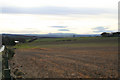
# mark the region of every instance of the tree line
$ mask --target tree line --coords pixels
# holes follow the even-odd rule
[[[25,43],[26,42],[25,38],[13,38],[9,36],[2,36],[2,45],[7,45],[14,46],[16,44],[15,41],[20,41],[18,42]]]
[[[116,32],[110,33],[104,32],[100,35],[103,37],[120,37],[120,32]]]

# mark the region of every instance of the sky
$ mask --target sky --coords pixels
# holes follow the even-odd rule
[[[120,0],[0,0],[0,33],[22,34],[39,34],[58,33],[67,33],[86,34],[99,34],[103,32],[113,32],[118,31],[118,1]]]

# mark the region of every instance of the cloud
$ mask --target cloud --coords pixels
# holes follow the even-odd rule
[[[34,28],[25,28],[23,29],[30,30],[32,30],[30,29],[34,30]]]
[[[95,31],[92,31],[96,33],[105,32],[114,32],[112,30],[108,30],[108,28],[104,27],[97,27],[92,29]]]
[[[25,8],[11,7],[2,7],[2,13],[6,13],[17,14],[40,14],[55,15],[64,15],[77,14],[81,14],[92,15],[107,14],[115,13],[116,15],[117,11],[113,9],[96,8],[77,8],[63,7],[49,6],[47,7],[43,7],[29,8]]]
[[[67,26],[52,26],[50,27],[57,28],[67,28]]]
[[[50,26],[54,28],[59,28],[58,31],[69,31],[71,30],[67,29],[67,26]]]
[[[71,31],[68,29],[58,29],[58,31]]]
[[[36,34],[41,32],[41,31],[36,29],[32,29],[24,28],[26,29],[18,30],[4,30],[0,31],[2,33],[16,33],[19,34],[17,33],[28,34]]]

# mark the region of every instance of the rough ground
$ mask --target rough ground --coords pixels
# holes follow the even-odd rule
[[[117,61],[118,57],[117,53],[118,53],[117,47],[113,46],[114,47],[108,46],[110,47],[81,47],[83,46],[77,47],[71,47],[67,46],[69,47],[59,48],[60,47],[52,48],[42,48],[24,49],[16,49],[15,52],[16,53],[13,58],[14,59],[10,60],[11,71],[13,76],[15,77],[16,75],[21,76],[25,78],[101,78],[109,78],[107,77],[115,78],[118,76],[117,71]]]

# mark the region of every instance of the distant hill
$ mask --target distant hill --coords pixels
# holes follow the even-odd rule
[[[89,37],[100,36],[100,34],[80,34],[68,33],[51,33],[47,34],[24,34],[27,35],[31,36],[30,35],[32,36],[43,37],[74,37],[72,36],[77,37]]]
[[[74,37],[72,36],[77,37],[89,37],[100,36],[100,34],[81,34],[67,33],[50,33],[48,34],[1,34],[4,36],[19,37],[40,37],[38,38],[43,37]]]

